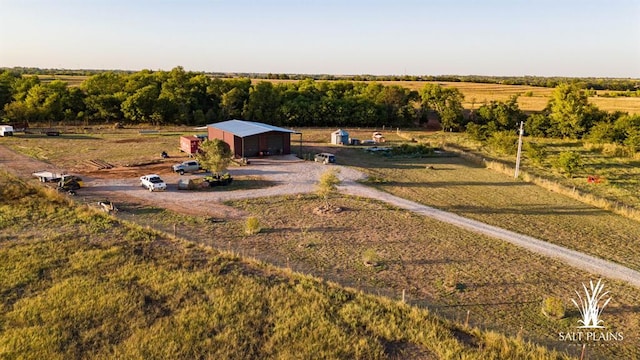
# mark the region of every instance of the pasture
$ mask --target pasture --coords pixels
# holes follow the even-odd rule
[[[4,172],[0,174],[0,285],[0,358],[96,359],[117,358],[245,358],[260,359],[283,358],[344,358],[383,359],[387,358],[476,359],[516,357],[526,359],[563,359],[567,357],[511,337],[461,326],[444,321],[425,310],[342,287],[314,277],[299,274],[261,262],[218,251],[107,216],[88,207],[76,205],[60,194],[29,186]]]

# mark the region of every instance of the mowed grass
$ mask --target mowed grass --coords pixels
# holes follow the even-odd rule
[[[53,137],[37,134],[17,134],[13,137],[3,138],[0,144],[5,145],[19,152],[40,160],[54,164],[59,167],[71,171],[86,168],[85,161],[93,159],[103,160],[117,166],[126,166],[162,160],[160,155],[162,151],[166,151],[170,157],[183,157],[187,155],[179,151],[179,139],[181,135],[194,135],[187,128],[182,131],[164,130],[157,133],[141,134],[138,129],[113,130],[99,129],[82,130],[81,128],[71,128],[67,131],[63,130],[61,136]]]
[[[0,300],[0,358],[97,359],[126,358],[178,359],[183,358],[222,359],[302,358],[369,359],[400,358],[453,359],[558,359],[567,357],[498,333],[466,330],[439,319],[425,310],[344,288],[328,282],[229,254],[225,254],[136,225],[120,221],[71,202],[59,194],[28,186],[2,172],[0,176]],[[622,355],[633,353],[621,348]]]
[[[426,158],[390,157],[365,152],[362,148],[335,146],[328,148],[335,153],[339,163],[354,167],[366,173],[375,180],[368,184],[389,193],[427,205],[531,236],[616,262],[640,271],[640,223],[525,182],[515,180],[511,177],[482,167],[458,157],[434,157]],[[309,139],[307,151],[313,153],[315,149],[328,149],[323,144],[328,133],[320,130],[310,130],[302,137]],[[391,130],[385,134],[388,140],[387,145],[399,144],[404,140]],[[440,139],[437,133],[432,144],[437,144]],[[361,129],[360,134],[367,135]]]
[[[640,208],[640,194],[638,190],[640,183],[640,163],[638,156],[632,157],[624,156],[624,146],[610,144],[602,145],[591,144],[582,140],[568,140],[525,137],[523,141],[525,149],[521,164],[521,170],[536,176],[544,177],[570,188],[574,187],[578,190],[586,193],[590,193],[608,200],[636,208]],[[506,155],[494,152],[489,148],[463,134],[435,132],[410,131],[403,134],[407,137],[414,137],[419,140],[433,144],[456,144],[483,156],[500,160],[515,168],[515,155]],[[560,153],[569,151],[579,153],[581,160],[581,165],[572,176],[568,177],[554,168],[554,163]],[[534,143],[542,146],[546,152],[545,158],[538,164],[527,157],[526,146],[530,143]],[[600,178],[600,183],[591,183],[587,181],[590,176]]]

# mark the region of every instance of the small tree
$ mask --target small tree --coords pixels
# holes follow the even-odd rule
[[[341,182],[337,175],[340,171],[336,169],[330,169],[323,173],[320,178],[317,185],[317,194],[324,199],[327,207],[329,206],[329,197],[337,192],[337,186]]]
[[[196,156],[197,159],[202,167],[212,172],[219,173],[224,171],[227,169],[232,157],[232,153],[227,143],[224,142],[218,139],[210,139],[212,140],[207,140],[200,144],[199,148],[200,152]]]
[[[569,178],[573,177],[575,171],[581,167],[582,163],[580,155],[576,152],[571,151],[567,151],[559,154],[559,155],[554,164],[556,168],[565,173]]]

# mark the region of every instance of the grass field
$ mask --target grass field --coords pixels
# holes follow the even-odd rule
[[[537,176],[545,177],[571,188],[574,187],[578,190],[633,207],[640,208],[640,194],[637,189],[640,184],[640,163],[637,158],[623,156],[621,146],[607,145],[593,145],[581,140],[567,140],[524,137],[525,150],[521,165],[522,170]],[[494,158],[510,164],[515,168],[515,155],[506,155],[494,152],[489,148],[463,134],[436,132],[429,133],[407,131],[405,137],[413,137],[432,144],[447,143],[459,145],[483,156]],[[572,151],[580,154],[582,164],[570,178],[554,169],[553,163],[559,154],[567,151]],[[535,143],[543,146],[546,152],[546,156],[541,163],[536,163],[527,157],[526,148],[527,143]],[[589,176],[599,177],[600,183],[595,184],[586,182]]]
[[[434,312],[462,321],[470,310],[470,324],[536,340],[549,346],[564,347],[554,336],[576,324],[577,315],[568,301],[580,284],[594,277],[510,245],[392,208],[371,200],[342,197],[333,200],[347,210],[337,216],[315,216],[312,211],[321,201],[312,195],[238,201],[230,204],[259,218],[265,231],[253,237],[244,236],[242,221],[211,222],[206,219],[175,214],[164,210],[123,203],[120,216],[170,232],[174,224],[191,229],[188,236],[197,241],[337,281],[343,284],[399,299],[403,288],[413,304],[427,306]],[[338,163],[356,167],[372,176],[371,185],[400,196],[616,261],[636,269],[640,268],[639,240],[634,235],[640,233],[638,223],[494,172],[453,157],[432,158],[390,157],[365,153],[362,149],[328,145],[331,129],[303,129],[304,151],[311,153],[327,149],[337,155]],[[624,346],[594,350],[601,358],[620,357],[638,357],[638,339],[640,295],[637,290],[615,282],[606,282],[615,298],[607,323],[629,335]],[[106,149],[139,142],[141,135],[130,129],[116,136],[106,135],[102,143],[97,143],[82,156],[100,158],[110,155]],[[569,317],[555,322],[540,315],[540,303],[546,295],[561,298],[569,310]],[[158,141],[141,142],[141,152],[155,157],[166,143],[164,133],[152,134]],[[376,268],[366,267],[361,258],[370,250],[380,257],[382,265]],[[54,163],[69,161],[70,152],[57,148],[47,158]],[[400,134],[384,129],[387,145],[404,142]],[[371,136],[372,129],[348,129],[352,137],[366,139]],[[33,137],[28,148],[38,147],[45,148],[49,138]],[[113,161],[127,161],[127,153],[114,150]],[[54,139],[58,147],[70,146],[76,142]],[[447,140],[438,132],[432,143]],[[172,132],[174,140],[177,146],[177,132]],[[11,141],[20,144],[19,136]]]
[[[323,216],[313,215],[313,209],[321,205],[324,201],[312,195],[243,200],[227,203],[258,218],[264,230],[256,236],[244,235],[242,220],[212,223],[205,219],[178,215],[159,209],[154,211],[126,205],[121,215],[141,223],[171,231],[173,224],[192,229],[188,235],[193,240],[311,274],[393,299],[400,299],[404,288],[408,303],[427,308],[432,312],[465,323],[468,310],[470,325],[509,334],[515,334],[548,346],[565,349],[577,356],[579,349],[558,341],[557,332],[570,330],[579,315],[572,307],[570,300],[580,283],[588,280],[589,275],[560,263],[507,244],[370,200],[350,197],[334,197],[331,203],[344,209],[340,214]],[[606,281],[616,302],[606,320],[611,329],[621,329],[631,336],[629,343],[620,346],[589,350],[591,358],[607,358],[616,353],[624,357],[638,356],[635,330],[640,322],[640,314],[634,306],[640,301],[640,291],[613,281]],[[541,314],[541,301],[548,296],[562,299],[570,316],[561,320],[549,320]],[[364,265],[363,256],[369,251],[375,252],[381,265],[372,268]]]
[[[439,319],[425,310],[347,289],[328,282],[229,254],[223,253],[109,217],[83,206],[76,206],[59,194],[31,187],[2,172],[0,176],[0,316],[0,358],[95,359],[124,358],[205,358],[209,359],[318,358],[380,359],[387,358],[456,359],[559,359],[565,357],[514,338],[507,338],[494,332],[466,330]],[[623,348],[619,354],[634,354]],[[260,242],[272,241],[256,236]]]
[[[355,167],[379,181],[369,184],[395,195],[521,233],[617,262],[640,271],[640,238],[635,234],[640,234],[640,223],[549,191],[542,188],[484,168],[457,157],[427,158],[388,157],[367,153],[361,149],[337,146],[332,149],[340,163]],[[329,131],[306,131],[304,136],[309,139],[307,151],[313,152],[313,146],[327,143]],[[403,138],[392,132],[386,132],[387,144],[404,142]],[[351,136],[364,138],[369,132],[350,131]],[[441,140],[441,134],[435,134],[433,144]],[[434,166],[430,171],[427,166]]]

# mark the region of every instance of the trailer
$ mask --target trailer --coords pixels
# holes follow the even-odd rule
[[[31,174],[36,177],[43,183],[50,182],[56,182],[60,181],[63,177],[67,175],[68,174],[49,172],[51,171],[40,171],[42,172],[38,172]]]
[[[194,136],[180,136],[180,151],[187,153],[190,157],[198,153],[199,149],[199,146],[202,141],[202,139],[198,137]]]
[[[55,184],[56,189],[60,191],[67,191],[71,193],[79,189],[84,185],[82,179],[77,176],[68,174],[58,173],[47,171],[42,171],[40,172],[33,173],[33,176],[37,177],[41,182]]]
[[[0,136],[4,137],[7,136],[13,136],[14,132],[14,130],[12,126],[6,125],[0,125]]]

